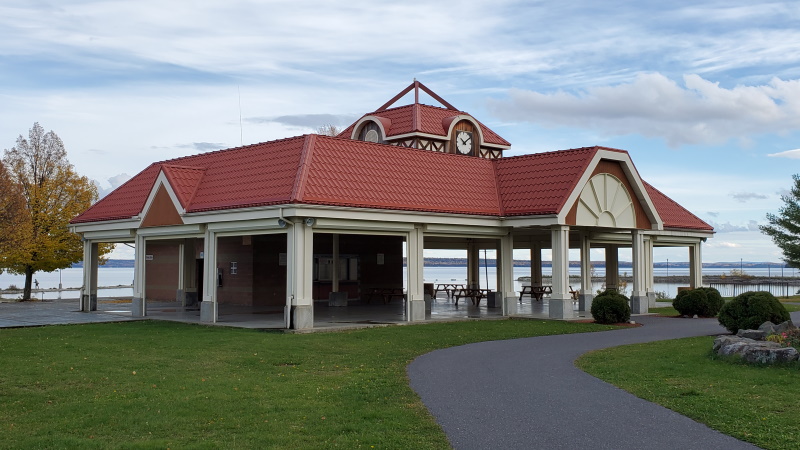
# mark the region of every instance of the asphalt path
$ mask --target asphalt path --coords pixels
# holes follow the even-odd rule
[[[723,434],[659,405],[641,399],[583,372],[573,365],[576,358],[588,351],[629,344],[696,336],[728,334],[715,319],[682,319],[651,316],[634,317],[643,327],[593,333],[585,333],[484,342],[439,350],[418,357],[407,368],[411,386],[442,427],[453,447],[457,449],[535,449],[723,449],[753,449],[757,447]],[[800,311],[791,315],[795,323],[800,322]]]

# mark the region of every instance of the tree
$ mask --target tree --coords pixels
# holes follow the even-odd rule
[[[317,128],[317,134],[321,135],[330,136],[336,136],[344,131],[335,125],[331,124],[327,124]]]
[[[26,140],[21,134],[12,150],[5,150],[3,161],[11,181],[19,191],[24,201],[23,217],[18,220],[26,224],[18,250],[4,255],[3,264],[9,272],[26,275],[22,300],[29,300],[33,275],[37,271],[51,271],[67,267],[83,259],[83,246],[80,236],[69,231],[68,221],[88,208],[98,197],[97,188],[88,178],[77,174],[67,159],[63,141],[52,131],[46,132],[38,123],[34,123]],[[110,252],[113,247],[107,245],[100,248],[101,255]]]
[[[4,164],[0,160],[0,274],[7,265],[6,261],[23,248],[24,244],[24,237],[29,231],[30,222],[26,213],[24,199],[18,185],[14,182]]]
[[[771,237],[773,241],[783,252],[785,262],[792,267],[800,268],[800,175],[793,175],[794,185],[791,189],[789,194],[780,196],[785,205],[779,209],[778,215],[768,213],[766,217],[770,225],[765,225],[759,226],[760,230],[765,234]]]

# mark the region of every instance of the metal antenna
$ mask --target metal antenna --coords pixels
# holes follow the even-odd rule
[[[237,88],[239,107],[240,130],[240,146],[243,146],[243,134],[242,117],[241,100],[240,87],[237,83]]]

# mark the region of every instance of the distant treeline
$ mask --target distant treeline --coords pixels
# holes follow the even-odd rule
[[[703,264],[703,267],[710,268],[742,269],[759,268],[771,268],[790,267],[784,263],[766,262],[710,262]],[[425,258],[425,265],[429,267],[463,267],[467,266],[467,258]],[[112,268],[134,268],[134,260],[119,259],[109,259],[103,267]],[[689,262],[680,262],[670,261],[669,263],[665,262],[654,262],[654,268],[689,268]],[[531,267],[531,261],[529,260],[514,260],[514,267]],[[488,265],[490,267],[496,267],[496,259],[491,259],[485,260],[481,257],[480,262],[480,266]],[[605,261],[594,261],[590,264],[596,268],[605,268]],[[625,261],[619,261],[619,268],[631,268],[633,263]],[[580,261],[570,261],[570,267],[580,267]],[[542,261],[543,267],[552,267],[551,261]],[[80,262],[72,265],[72,268],[82,268],[83,264]]]

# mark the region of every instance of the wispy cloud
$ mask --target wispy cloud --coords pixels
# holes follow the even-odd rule
[[[182,144],[176,145],[176,147],[196,150],[201,152],[205,152],[218,150],[226,148],[226,144],[221,143],[209,142],[192,142],[194,143]]]
[[[730,196],[739,202],[744,203],[753,200],[761,200],[769,198],[766,195],[748,192],[742,192],[738,193],[731,193]]]
[[[255,124],[276,123],[291,126],[316,129],[316,128],[327,125],[343,126],[347,126],[354,122],[357,117],[350,115],[318,114],[299,114],[295,115],[288,115],[273,117],[253,117],[242,119],[246,122]]]
[[[794,159],[800,159],[800,149],[792,149],[794,150],[789,150],[781,152],[769,154],[766,156],[773,157],[785,158]]]
[[[715,232],[720,233],[740,232],[745,231],[759,231],[758,222],[754,220],[751,220],[746,223],[738,225],[732,224],[729,222],[722,223],[710,222],[709,224],[714,227]]]
[[[496,116],[506,120],[522,120],[546,126],[593,129],[609,135],[622,135],[639,134],[643,136],[663,138],[670,146],[722,143],[732,138],[744,138],[752,134],[800,130],[800,116],[796,112],[800,107],[800,80],[786,81],[774,78],[768,85],[752,86],[739,86],[728,89],[697,75],[685,75],[682,86],[659,73],[639,74],[632,82],[615,85],[592,87],[582,91],[545,93],[516,89],[510,90],[507,99],[489,101],[489,107]]]

